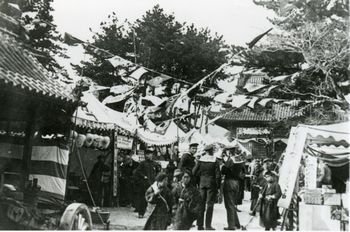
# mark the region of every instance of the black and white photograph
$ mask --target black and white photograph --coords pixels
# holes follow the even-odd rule
[[[349,231],[350,181],[350,73],[349,0],[94,0],[0,0],[0,230],[46,230],[133,230],[276,231]]]

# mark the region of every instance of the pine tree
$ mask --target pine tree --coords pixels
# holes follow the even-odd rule
[[[22,1],[21,10],[22,8],[23,14],[22,21],[27,31],[29,38],[29,42],[31,46],[35,49],[34,53],[39,62],[54,76],[59,73],[64,74],[64,70],[57,62],[54,57],[57,55],[65,57],[64,53],[64,49],[59,45],[62,40],[61,36],[56,29],[56,26],[53,22],[53,17],[50,13],[54,10],[51,6],[53,0],[33,0],[31,1]]]
[[[113,54],[134,62],[136,56],[137,64],[177,78],[184,79],[190,82],[195,82],[217,68],[225,62],[225,55],[227,54],[220,49],[227,46],[220,35],[212,35],[208,29],[199,29],[192,25],[189,26],[176,20],[174,15],[165,13],[163,9],[157,4],[155,7],[148,11],[139,19],[134,23],[127,22],[123,24],[119,22],[115,14],[109,16],[109,22],[102,22],[101,25],[102,32],[95,35],[91,44],[99,48],[107,50]],[[90,77],[98,83],[110,86],[121,82],[121,78],[117,75],[119,71],[105,63],[106,56],[96,53],[91,47],[86,49],[87,53],[92,56],[91,61],[83,62],[81,66],[74,66],[80,74],[82,70],[84,75]]]

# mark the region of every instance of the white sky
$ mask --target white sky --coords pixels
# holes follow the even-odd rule
[[[114,11],[121,23],[126,19],[131,22],[142,17],[146,11],[151,10],[157,3],[168,14],[174,14],[176,20],[180,22],[194,23],[196,27],[208,27],[212,33],[217,33],[224,36],[224,40],[229,44],[244,45],[258,35],[262,33],[271,27],[267,17],[272,17],[273,13],[260,6],[256,6],[252,0],[54,0],[53,4],[54,12],[52,12],[58,31],[62,33],[67,32],[80,39],[85,40],[91,40],[92,34],[89,30],[89,26],[94,32],[99,31],[100,26],[100,22],[107,20],[107,16]],[[66,59],[58,58],[57,61],[66,68],[71,77],[76,76],[69,63],[78,64],[83,58],[88,59],[83,54],[82,46],[72,47],[68,47],[67,54],[71,59]]]
[[[207,27],[212,31],[224,36],[225,41],[230,44],[244,45],[260,33],[266,31],[271,25],[265,17],[272,16],[272,12],[254,4],[252,0],[55,0],[53,4],[54,12],[53,11],[54,20],[57,25],[60,32],[67,32],[75,36],[84,40],[91,39],[90,26],[93,31],[98,31],[100,22],[106,20],[108,15],[114,11],[121,23],[126,19],[132,22],[144,15],[146,11],[151,9],[158,3],[165,11],[168,14],[174,13],[176,20],[180,22],[194,23],[196,27]]]

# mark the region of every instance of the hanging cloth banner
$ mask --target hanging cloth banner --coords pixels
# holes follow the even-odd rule
[[[107,59],[112,65],[114,67],[122,66],[123,67],[133,66],[134,64],[131,62],[119,56],[115,55],[116,56],[111,57],[113,58]]]
[[[317,187],[316,182],[317,184],[317,158],[309,155],[309,156],[306,157],[305,162],[305,189],[316,189]]]
[[[301,127],[293,127],[291,130],[284,160],[280,169],[279,185],[281,186],[282,196],[278,202],[278,207],[281,207],[287,209],[289,208],[290,204],[293,194],[296,180],[299,173],[299,168],[302,156],[307,135],[306,129]]]
[[[130,77],[137,81],[139,81],[139,80],[143,74],[147,73],[148,72],[145,68],[141,67],[137,69],[132,73],[131,72]]]
[[[172,77],[162,74],[160,75],[156,77],[155,77],[147,82],[150,85],[154,87],[156,87],[160,85],[164,82],[172,78]]]

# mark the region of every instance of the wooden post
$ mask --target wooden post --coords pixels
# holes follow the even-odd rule
[[[113,138],[114,143],[113,152],[114,150],[113,157],[113,193],[113,197],[115,198],[116,202],[115,202],[117,207],[119,207],[119,193],[118,195],[119,190],[118,181],[119,183],[118,170],[118,149],[116,143],[115,137],[117,136],[117,132],[115,131]]]
[[[35,119],[37,108],[36,106],[31,106],[34,108],[30,110],[29,120],[27,122],[25,133],[26,138],[25,136],[23,151],[23,156],[22,160],[23,170],[22,182],[21,185],[23,191],[26,187],[26,183],[29,179],[29,177],[31,169],[31,161],[32,153],[33,141],[35,130]]]
[[[115,128],[110,134],[109,132],[111,139],[111,143],[110,143],[112,148],[111,157],[111,174],[109,190],[108,196],[109,196],[108,200],[109,204],[108,207],[113,207],[113,194],[114,178],[113,179],[114,171],[114,148],[115,144],[114,141],[114,137],[116,133],[116,132]]]
[[[205,134],[209,133],[208,132],[208,126],[209,118],[210,117],[206,116],[206,121],[205,130]]]

